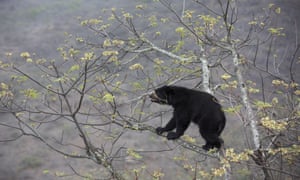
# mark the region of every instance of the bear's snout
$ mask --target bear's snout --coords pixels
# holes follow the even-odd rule
[[[165,99],[160,98],[155,91],[149,95],[150,98],[152,102],[158,103],[161,104],[167,104],[167,100]]]
[[[155,92],[156,91],[152,92],[149,96],[152,102],[158,102],[160,98],[159,98]]]

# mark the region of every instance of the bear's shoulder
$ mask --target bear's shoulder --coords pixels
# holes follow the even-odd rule
[[[169,87],[173,87],[172,88],[176,94],[186,95],[189,96],[208,97],[214,97],[214,96],[204,91],[202,91],[198,89],[191,89],[183,87],[177,86],[171,86]]]

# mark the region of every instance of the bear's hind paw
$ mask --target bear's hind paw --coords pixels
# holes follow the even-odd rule
[[[171,140],[177,139],[181,136],[176,133],[174,132],[169,132],[167,136],[167,139],[170,140]]]

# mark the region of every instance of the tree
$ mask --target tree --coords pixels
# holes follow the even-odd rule
[[[190,179],[204,178],[211,179],[225,176],[226,179],[241,177],[251,177],[257,179],[299,178],[299,118],[299,85],[296,78],[296,60],[299,55],[299,43],[294,48],[290,60],[284,63],[279,62],[276,42],[284,38],[283,28],[274,26],[272,18],[280,15],[280,7],[271,4],[264,10],[266,15],[244,20],[238,13],[238,4],[234,1],[215,1],[213,5],[196,0],[188,3],[179,4],[171,1],[160,0],[161,9],[155,9],[146,4],[137,5],[130,13],[120,9],[103,10],[101,18],[80,19],[80,24],[92,32],[93,38],[76,36],[68,34],[65,46],[57,48],[62,59],[48,60],[28,52],[21,52],[20,57],[24,63],[20,65],[2,62],[1,69],[10,75],[11,81],[1,83],[0,95],[3,112],[11,113],[15,117],[15,122],[0,122],[2,126],[18,131],[19,135],[13,139],[1,139],[7,142],[25,136],[32,136],[54,151],[70,158],[88,159],[102,167],[94,174],[84,175],[70,165],[71,170],[77,175],[92,179],[100,177],[116,179],[149,178],[158,179],[169,178],[175,172],[169,172],[162,167],[151,168],[151,158],[162,152],[176,152],[171,155],[175,164],[185,170],[175,175]],[[225,146],[220,155],[214,152],[204,152],[197,138],[187,135],[178,141],[161,143],[164,138],[155,141],[148,138],[149,144],[156,143],[157,148],[147,150],[127,144],[129,134],[144,134],[156,136],[154,128],[157,120],[167,118],[170,110],[159,106],[151,105],[147,97],[153,89],[164,84],[176,84],[192,86],[214,94],[221,100],[229,120],[227,127],[231,132],[232,128],[242,128],[238,138],[233,134],[225,134]],[[61,133],[49,136],[45,131],[48,126],[55,126]],[[137,163],[131,166],[121,169],[128,159]],[[149,12],[161,10],[163,17]],[[71,127],[72,131],[68,132],[66,126]],[[76,141],[69,139],[77,136]],[[7,54],[8,59],[14,56]]]

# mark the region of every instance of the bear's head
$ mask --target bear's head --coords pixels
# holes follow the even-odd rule
[[[161,104],[169,104],[170,106],[171,102],[171,98],[173,94],[173,90],[171,86],[164,86],[154,90],[154,92],[149,95],[150,98],[152,102],[158,103]]]

